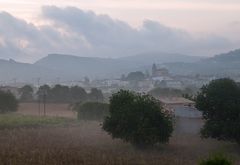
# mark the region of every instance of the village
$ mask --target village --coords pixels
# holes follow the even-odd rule
[[[94,88],[100,89],[104,97],[103,101],[108,103],[108,98],[114,93],[120,90],[120,89],[129,90],[141,93],[148,93],[154,96],[158,100],[160,101],[166,113],[170,114],[177,118],[178,118],[178,127],[188,132],[193,132],[197,133],[202,125],[201,117],[202,118],[201,112],[196,109],[194,101],[189,98],[184,97],[184,94],[194,95],[200,87],[214,79],[214,77],[204,77],[199,75],[195,77],[185,76],[174,76],[165,68],[157,68],[156,64],[152,65],[151,73],[146,72],[145,74],[141,72],[130,72],[127,76],[123,75],[121,78],[117,79],[91,80],[86,77],[85,76],[84,80],[75,82],[64,82],[60,84],[63,86],[78,86],[84,89],[88,93]],[[1,86],[0,90],[7,92],[8,91],[15,95],[16,98],[21,100],[21,89],[24,85],[23,83],[15,84],[12,86]],[[38,102],[39,98],[38,91],[40,86],[38,81],[38,84],[24,84],[32,88],[32,99],[27,100],[27,102]],[[189,125],[195,125],[195,128],[189,130]],[[58,84],[50,83],[46,85],[53,86]],[[162,91],[158,91],[157,89],[163,89]],[[190,122],[190,124],[186,124],[185,122]],[[164,89],[169,89],[165,92]]]

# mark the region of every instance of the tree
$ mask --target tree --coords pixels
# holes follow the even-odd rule
[[[105,118],[103,125],[103,129],[109,133],[114,138],[119,138],[136,146],[139,147],[156,144],[157,143],[164,143],[168,142],[170,136],[173,130],[173,124],[171,116],[163,112],[163,109],[159,102],[151,96],[147,95],[143,95],[124,90],[121,90],[117,93],[113,94],[110,99],[110,103],[109,116]]]
[[[49,94],[51,90],[50,86],[45,84],[45,85],[40,86],[37,92],[37,95],[40,96],[44,94],[45,92],[45,94]]]
[[[87,94],[85,90],[81,87],[78,86],[74,86],[70,88],[70,94],[72,103],[73,102],[83,102],[87,100]]]
[[[89,97],[90,101],[102,102],[104,99],[104,95],[103,97],[102,91],[96,88],[92,88],[90,94],[89,92]]]
[[[33,89],[30,85],[26,85],[21,88],[20,89],[20,96],[21,94],[20,99],[22,101],[32,101],[33,99]]]
[[[70,99],[69,88],[70,87],[66,86],[63,85],[58,84],[56,85],[51,89],[50,94],[48,94],[51,100],[55,102],[69,102]]]
[[[230,79],[224,78],[224,79],[213,80],[209,84],[202,87],[196,98],[196,107],[203,112],[203,118],[205,119],[205,123],[201,131],[202,136],[206,138],[208,137],[215,138],[219,140],[223,140],[234,141],[238,142],[240,145],[240,87],[234,81]]]
[[[45,102],[45,101],[49,100],[48,101],[52,98],[49,97],[51,93],[51,89],[49,85],[45,84],[45,85],[40,86],[36,94],[37,94],[39,103],[40,105],[41,100]]]
[[[18,106],[18,102],[14,95],[12,93],[8,92],[0,91],[0,113],[11,112],[17,111]]]

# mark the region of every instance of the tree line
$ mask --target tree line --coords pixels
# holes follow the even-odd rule
[[[48,85],[44,85],[40,86],[36,92],[35,94],[33,89],[30,85],[26,85],[21,88],[20,89],[20,101],[25,102],[46,99],[47,102],[63,102],[70,103],[81,102],[92,101],[97,102],[101,102],[105,99],[101,90],[96,88],[92,88],[88,94],[85,89],[79,86],[73,86],[71,87],[63,85],[58,84],[52,87]]]

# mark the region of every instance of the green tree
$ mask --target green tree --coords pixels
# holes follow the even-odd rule
[[[113,94],[110,100],[110,104],[109,115],[104,121],[103,125],[103,129],[109,133],[114,138],[119,138],[136,146],[139,147],[156,144],[157,143],[164,143],[168,142],[170,136],[173,130],[173,124],[171,116],[168,115],[163,112],[163,109],[159,102],[159,101],[148,95],[143,95],[123,90],[121,90],[117,93]]]
[[[26,85],[21,88],[20,89],[20,100],[23,101],[32,101],[33,99],[33,89],[30,85]]]
[[[87,94],[85,90],[84,89],[84,88],[77,86],[73,86],[72,88],[71,86],[69,93],[70,91],[71,102],[83,102],[87,100]]]
[[[209,84],[202,87],[196,98],[196,107],[203,112],[203,116],[205,123],[201,131],[202,136],[206,138],[208,137],[215,138],[219,140],[225,140],[238,142],[240,145],[240,89],[238,85],[234,81],[230,79],[224,78],[225,79],[212,80]]]
[[[40,86],[36,94],[37,94],[39,102],[40,101],[42,100],[42,102],[45,96],[45,99],[48,99],[44,101],[50,101],[51,100],[50,93],[51,95],[51,90],[50,86],[45,84],[45,85]]]
[[[69,92],[70,90],[68,86],[65,86],[63,85],[58,84],[56,85],[51,89],[49,95],[48,93],[49,98],[46,99],[50,100],[49,99],[52,101],[57,102],[69,102],[70,100],[70,92]]]
[[[90,101],[102,102],[104,99],[104,98],[103,94],[101,90],[96,88],[92,88],[90,94],[89,92],[89,96],[88,96]]]
[[[12,93],[8,92],[0,91],[0,113],[12,112],[17,111],[18,106],[18,102],[14,95]]]
[[[40,86],[37,92],[37,95],[40,96],[44,94],[45,92],[45,94],[49,94],[51,90],[50,86],[45,84],[45,85]]]

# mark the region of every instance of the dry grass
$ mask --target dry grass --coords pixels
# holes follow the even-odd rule
[[[95,122],[81,122],[78,124],[65,127],[49,127],[33,129],[23,129],[1,130],[0,133],[0,161],[2,165],[46,165],[76,165],[80,164],[87,165],[108,165],[112,164],[127,165],[133,164],[140,165],[170,165],[174,164],[185,165],[194,165],[202,158],[213,152],[221,150],[227,153],[235,158],[236,163],[240,164],[240,158],[238,158],[240,153],[239,146],[230,143],[220,142],[213,140],[201,140],[199,137],[191,135],[176,135],[171,139],[170,144],[156,147],[156,148],[143,151],[135,150],[131,145],[124,143],[119,140],[112,140],[111,137],[101,130],[99,123]]]
[[[77,114],[75,111],[71,111],[69,107],[69,104],[52,103],[48,103],[47,105],[46,103],[46,114],[47,116],[60,117],[77,118]],[[40,111],[39,113],[38,103],[20,103],[17,113],[25,115],[39,116],[39,115],[43,116],[44,112],[43,111],[43,104],[40,104]]]
[[[219,142],[211,139],[203,140],[192,131],[202,124],[201,121],[196,123],[188,120],[181,123],[180,127],[183,125],[192,125],[186,130],[180,133],[177,131],[185,129],[179,127],[171,139],[169,144],[160,146],[142,151],[134,149],[131,145],[124,143],[119,140],[114,140],[101,129],[100,123],[96,122],[84,122],[74,123],[70,125],[53,127],[48,126],[37,128],[24,128],[0,130],[0,165],[96,165],[166,165],[193,165],[198,163],[201,158],[205,158],[212,153],[222,151],[233,157],[236,164],[240,164],[240,147],[235,144],[223,142]],[[47,104],[47,116],[59,116],[63,117],[76,118],[76,114],[69,109],[67,104]],[[20,105],[19,113],[25,115],[39,115],[38,110],[38,104],[34,103],[25,103]],[[187,133],[190,129],[191,134]]]
[[[76,123],[77,121],[76,119],[60,117],[52,117],[48,116],[44,117],[35,116],[23,115],[12,113],[8,114],[0,114],[0,129],[4,129],[23,128],[34,128],[48,126],[62,126]]]

